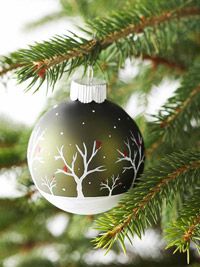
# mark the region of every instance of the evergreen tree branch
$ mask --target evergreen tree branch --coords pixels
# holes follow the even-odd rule
[[[193,237],[195,232],[199,226],[200,222],[200,210],[198,214],[196,217],[195,217],[191,224],[188,228],[189,229],[186,229],[184,234],[183,237],[183,238],[185,242],[189,242],[191,241]],[[199,206],[199,203],[198,204]],[[199,237],[199,234],[198,235]]]
[[[146,171],[142,176],[136,187],[119,203],[119,206],[101,217],[97,221],[97,229],[104,232],[94,240],[96,247],[100,247],[110,249],[116,240],[119,240],[125,250],[124,239],[126,237],[130,239],[129,234],[132,235],[136,234],[140,237],[146,228],[154,223],[158,221],[163,200],[166,199],[170,201],[176,192],[182,193],[185,189],[194,184],[200,171],[200,152],[188,152],[184,151],[177,153],[173,153],[161,160],[157,166]]]
[[[5,169],[11,168],[14,167],[22,167],[27,165],[27,161],[26,159],[22,160],[24,159],[20,160],[13,160],[13,161],[11,160],[10,162],[2,164],[0,164],[0,170]],[[13,153],[12,151],[11,153]],[[13,154],[12,156],[14,156]]]
[[[168,248],[175,247],[175,253],[176,251],[183,252],[187,252],[188,256],[188,263],[189,261],[189,251],[191,242],[193,242],[195,245],[198,251],[199,251],[200,247],[200,237],[199,239],[200,233],[200,202],[199,197],[200,193],[200,189],[198,186],[193,192],[192,196],[188,198],[183,207],[177,220],[169,225],[169,226],[166,230],[166,239],[168,243],[167,249]]]
[[[185,72],[188,69],[182,64],[178,64],[178,63],[174,61],[170,61],[169,59],[162,57],[158,56],[144,55],[141,57],[145,60],[150,60],[152,63],[154,68],[155,68],[159,65],[163,65],[169,68],[174,69],[175,69],[181,73]]]
[[[163,142],[162,137],[158,139],[149,146],[146,151],[146,155],[147,157],[151,157],[154,152],[160,147],[161,144],[162,146]]]
[[[133,33],[137,34],[143,32],[145,28],[150,27],[154,27],[169,20],[190,16],[195,16],[200,14],[200,9],[195,7],[191,7],[193,8],[185,8],[168,11],[160,15],[151,17],[150,18],[146,18],[142,16],[140,18],[140,22],[136,25],[132,23],[119,31],[112,32],[105,37],[105,38],[101,40],[101,47],[104,48],[117,41],[122,38],[124,38]]]
[[[6,147],[10,147],[16,144],[20,139],[23,134],[24,137],[24,133],[28,130],[22,125],[17,125],[12,123],[11,121],[7,120],[0,119],[0,147],[2,148]]]
[[[157,135],[149,137],[149,132],[147,126],[147,132],[145,133],[146,139],[146,155],[147,159],[150,159],[145,163],[147,163],[149,167],[151,165],[152,166],[164,155],[172,153],[174,151],[191,149],[189,148],[194,147],[197,149],[200,149],[200,145],[199,138],[200,127],[197,126],[199,125],[197,125],[190,129],[186,129],[182,130],[184,131],[181,135],[180,140],[181,138],[181,142],[177,141],[172,143],[164,141],[162,136],[158,137]],[[176,139],[177,138],[178,140],[178,136],[173,137]]]
[[[9,72],[10,72],[24,66],[24,64],[13,64],[7,67],[4,67],[0,72],[0,76],[2,76],[8,73]]]
[[[152,141],[151,145],[148,147],[147,152],[150,156],[161,145],[166,141],[172,144],[179,142],[183,139],[180,139],[193,130],[194,124],[193,126],[194,121],[198,124],[200,113],[200,105],[199,107],[200,99],[200,80],[199,76],[200,66],[199,64],[195,64],[184,77],[181,85],[176,91],[174,96],[170,98],[167,102],[161,109],[156,117],[156,122],[149,125],[149,133],[151,133],[151,136],[155,136]]]
[[[24,140],[20,140],[18,141],[22,143],[20,144],[21,143],[11,146],[13,147],[7,147],[1,148],[0,153],[0,170],[4,168],[9,168],[13,166],[23,166],[27,164],[26,155],[27,146],[27,142],[24,142]],[[25,137],[24,135],[23,137]]]
[[[151,10],[138,9],[138,13],[136,11],[132,12],[123,12],[106,19],[96,20],[91,23],[90,28],[96,31],[96,38],[89,40],[79,37],[74,34],[73,37],[67,36],[57,36],[50,40],[30,47],[30,49],[22,49],[11,54],[10,58],[6,58],[6,66],[5,68],[2,60],[3,67],[0,73],[2,75],[12,70],[20,68],[18,69],[17,74],[19,82],[22,82],[30,78],[32,78],[30,85],[31,88],[40,78],[38,88],[46,80],[50,85],[54,85],[57,80],[61,77],[63,73],[67,71],[70,73],[75,68],[81,65],[87,66],[88,63],[94,63],[97,59],[101,51],[113,44],[117,44],[122,39],[129,43],[132,40],[128,40],[132,34],[132,39],[136,34],[144,33],[144,41],[147,37],[146,30],[152,27],[152,28],[161,27],[162,24],[179,19],[189,18],[200,14],[200,8],[197,6],[189,6],[180,1],[179,6],[176,4],[174,8],[170,9],[161,5],[160,9],[157,7],[158,3],[155,3],[156,10],[150,9]],[[85,31],[91,35],[91,31],[82,30]],[[10,59],[11,64],[7,65]],[[154,49],[158,49],[156,45]]]
[[[175,108],[173,114],[171,114],[164,120],[160,123],[160,127],[163,128],[168,127],[168,125],[177,119],[178,116],[190,105],[191,105],[192,101],[200,94],[200,85],[196,87],[189,93],[189,94],[187,98],[183,101],[182,102],[179,106]]]
[[[15,166],[22,166],[26,164],[26,153],[28,140],[30,136],[30,129],[29,129],[23,125],[19,124],[17,124],[9,120],[6,120],[1,118],[0,123],[0,170],[4,168],[9,168]]]

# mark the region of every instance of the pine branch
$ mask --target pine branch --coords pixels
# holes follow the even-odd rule
[[[0,72],[0,76],[2,76],[6,74],[7,73],[19,68],[25,66],[22,64],[13,64],[11,65],[6,68],[6,67],[1,70]]]
[[[181,73],[185,72],[186,71],[186,67],[182,64],[179,64],[176,62],[163,57],[157,56],[144,55],[141,57],[145,60],[150,60],[152,63],[153,64],[153,68],[157,68],[158,65],[163,65],[168,67],[169,68],[174,69]]]
[[[174,96],[170,98],[167,102],[161,109],[156,117],[155,123],[149,125],[149,134],[154,137],[151,144],[147,150],[148,155],[150,155],[164,143],[162,142],[167,142],[173,144],[181,142],[182,138],[190,133],[194,127],[194,122],[198,125],[200,113],[200,105],[199,107],[200,99],[200,76],[199,78],[200,64],[195,64],[184,77],[181,85],[176,91]]]
[[[14,167],[22,167],[27,165],[27,160],[25,159],[21,159],[23,160],[14,160],[10,162],[2,164],[1,162],[0,166],[0,170],[5,169],[11,168]],[[12,155],[12,157],[14,156],[16,155]],[[12,151],[11,153],[13,153]]]
[[[183,101],[182,102],[179,106],[174,109],[173,114],[170,114],[165,120],[164,119],[160,125],[161,128],[164,128],[169,127],[170,124],[177,119],[178,116],[180,116],[180,114],[184,112],[193,101],[193,99],[197,100],[196,99],[200,93],[200,85],[196,87],[189,93],[188,98]],[[198,112],[200,111],[198,108]]]
[[[108,46],[113,43],[122,38],[124,38],[133,33],[138,34],[143,32],[145,28],[150,27],[154,27],[169,20],[174,19],[195,15],[195,16],[200,14],[200,9],[198,8],[181,8],[183,9],[170,11],[162,13],[161,15],[148,18],[143,17],[143,16],[139,17],[139,22],[138,24],[134,24],[130,23],[129,25],[118,31],[115,31],[115,29],[112,29],[110,34],[109,34],[101,40],[101,45],[103,48]],[[94,23],[90,24],[94,27]],[[100,25],[103,24],[101,20]],[[112,21],[113,20],[109,21],[112,22]]]
[[[67,36],[57,36],[50,40],[42,43],[38,43],[28,49],[22,49],[11,54],[10,57],[2,61],[2,68],[0,75],[3,75],[12,70],[17,69],[17,74],[19,82],[22,82],[30,78],[32,79],[29,86],[30,88],[36,83],[38,83],[38,89],[46,79],[48,84],[53,86],[62,75],[65,72],[71,73],[74,69],[81,65],[87,66],[89,63],[91,64],[95,63],[101,51],[108,48],[110,45],[115,44],[119,51],[122,51],[120,42],[123,40],[125,42],[127,54],[131,52],[129,51],[136,49],[135,54],[141,53],[143,48],[146,47],[147,41],[147,37],[152,45],[147,50],[157,51],[158,47],[154,40],[149,36],[148,32],[152,28],[160,28],[162,33],[166,22],[174,21],[174,27],[177,33],[177,20],[198,17],[200,13],[200,9],[195,3],[195,7],[181,1],[174,4],[172,0],[167,7],[162,2],[159,7],[157,2],[145,9],[142,7],[138,7],[138,9],[133,12],[128,11],[119,13],[110,18],[95,20],[90,25],[91,31],[83,30],[91,35],[92,31],[96,30],[96,38],[90,40],[77,36],[73,33],[73,37]],[[144,45],[140,47],[141,40],[136,41],[135,47],[133,49],[133,40],[135,35],[141,34],[143,32],[143,41]],[[182,29],[183,25],[179,28]]]
[[[96,221],[97,229],[103,232],[94,241],[97,247],[101,247],[109,250],[117,239],[119,240],[124,250],[125,250],[124,240],[126,236],[130,240],[129,235],[134,236],[135,233],[140,237],[146,228],[158,221],[163,200],[166,199],[168,201],[172,200],[176,192],[183,193],[185,188],[192,187],[198,178],[198,174],[200,174],[200,152],[188,152],[184,151],[177,153],[173,153],[161,160],[157,166],[146,171],[137,185],[119,204],[119,206],[101,217]]]
[[[148,147],[147,148],[146,153],[147,157],[151,157],[152,155],[163,143],[162,137],[161,137],[155,141]]]
[[[14,145],[19,141],[20,137],[21,136],[23,132],[22,129],[20,132],[19,128],[17,129],[13,127],[15,126],[7,128],[8,122],[0,120],[0,148],[9,147],[13,146]]]
[[[9,147],[2,147],[0,151],[0,170],[4,168],[9,168],[15,166],[23,166],[27,164],[26,158],[27,142],[27,136],[23,135],[22,134],[22,138],[26,139],[24,140],[19,140],[19,143],[11,146]]]
[[[0,171],[4,168],[10,168],[16,166],[24,166],[26,163],[26,153],[28,140],[30,136],[30,130],[23,125],[18,125],[9,120],[5,120],[1,119],[0,122]]]
[[[149,159],[146,163],[146,166],[152,166],[161,158],[165,155],[172,153],[173,151],[186,150],[193,148],[200,149],[200,145],[199,136],[200,129],[197,125],[190,129],[184,129],[184,131],[181,135],[181,138],[180,136],[181,141],[174,142],[172,143],[166,142],[162,140],[162,136],[158,137],[156,135],[154,136],[149,137],[149,135],[148,126],[144,137],[146,137],[146,144],[145,142],[146,148],[146,158]],[[178,136],[173,137],[176,139],[177,138],[178,140]]]
[[[188,198],[182,209],[180,214],[177,220],[170,225],[166,230],[166,239],[168,243],[167,249],[168,248],[175,247],[175,252],[179,251],[180,252],[187,252],[188,256],[188,264],[189,262],[189,251],[191,242],[193,242],[195,245],[198,251],[200,251],[200,237],[199,239],[200,233],[200,198],[199,200],[200,193],[200,189],[198,186],[193,192],[192,196]]]
[[[155,68],[157,70],[160,65],[162,65],[170,69],[175,70],[176,70],[178,74],[182,74],[183,73],[187,70],[187,66],[182,62],[178,61],[179,60],[174,61],[173,57],[165,55],[160,56],[158,55],[149,55],[144,52],[145,53],[139,54],[134,54],[134,57],[139,59],[151,61],[152,65],[152,68],[155,72]],[[99,64],[101,69],[105,72],[114,71],[118,72],[118,70],[120,65],[120,61],[121,51],[118,51],[118,50],[115,45],[111,45],[107,50],[102,51],[100,57],[98,61],[98,66]],[[112,84],[112,80],[111,79],[110,84]],[[123,47],[120,48],[123,50]],[[126,49],[124,46],[124,50]],[[95,70],[96,71],[99,69]]]

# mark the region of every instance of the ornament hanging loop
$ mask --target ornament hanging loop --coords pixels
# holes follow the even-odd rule
[[[101,103],[105,101],[106,100],[107,86],[106,82],[103,80],[99,80],[98,78],[94,77],[94,66],[92,62],[90,62],[92,61],[88,62],[84,71],[84,77],[81,79],[76,80],[72,81],[70,91],[70,97],[72,101],[74,101],[78,100],[83,103],[89,103],[93,101],[97,103]]]
[[[92,84],[94,76],[94,70],[92,65],[89,65],[87,69],[87,80],[88,84]]]
[[[90,59],[88,62],[87,70],[86,75],[87,82],[90,86],[93,82],[94,80],[94,69],[93,64],[94,66],[94,60]],[[96,37],[96,33],[97,32],[93,33],[92,37],[92,41],[93,39],[96,43],[97,40]]]

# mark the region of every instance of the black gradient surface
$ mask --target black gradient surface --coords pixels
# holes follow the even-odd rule
[[[65,158],[69,165],[72,163],[73,155],[77,154],[77,158],[75,164],[75,171],[77,176],[81,177],[84,170],[83,159],[77,149],[76,144],[83,152],[83,142],[86,146],[88,151],[88,157],[91,155],[94,143],[95,142],[100,148],[95,156],[91,161],[89,166],[90,170],[99,166],[104,166],[106,171],[89,174],[82,183],[84,197],[108,196],[108,189],[101,189],[101,182],[105,183],[108,178],[110,184],[112,175],[116,176],[119,175],[118,186],[113,190],[112,195],[120,194],[126,192],[130,187],[132,183],[134,171],[130,169],[123,173],[123,166],[130,166],[127,161],[116,162],[119,156],[118,150],[127,152],[127,148],[125,143],[130,136],[131,131],[137,140],[139,134],[141,134],[136,124],[128,114],[119,106],[107,100],[100,104],[93,102],[88,104],[84,104],[78,101],[71,101],[62,103],[48,111],[38,122],[32,134],[37,131],[41,133],[44,132],[44,139],[39,142],[38,147],[39,154],[43,159],[43,163],[35,161],[31,167],[33,179],[39,188],[47,193],[50,193],[48,188],[42,184],[44,176],[51,181],[55,176],[56,186],[52,189],[55,195],[71,197],[77,197],[77,193],[76,184],[73,177],[58,173],[56,175],[56,169],[64,169],[64,162],[60,159],[56,161],[54,157],[58,155],[58,149],[64,145],[63,149]],[[144,163],[142,163],[139,169],[137,177],[143,171]],[[136,148],[134,144],[131,145],[132,153],[136,152]],[[30,151],[33,146],[33,137],[29,144]],[[142,155],[144,152],[144,145],[142,141]],[[136,156],[136,165],[138,160]]]

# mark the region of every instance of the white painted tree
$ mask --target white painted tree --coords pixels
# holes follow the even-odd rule
[[[101,182],[100,186],[100,190],[107,189],[109,193],[108,196],[111,196],[114,189],[120,185],[120,183],[117,183],[120,178],[119,175],[116,177],[113,175],[111,176],[111,180],[110,182],[108,178],[106,181],[107,182]]]
[[[41,154],[42,150],[39,146],[40,141],[44,140],[44,137],[45,131],[44,129],[41,133],[40,130],[40,126],[34,133],[31,140],[31,146],[28,151],[28,157],[29,165],[31,169],[33,168],[33,164],[36,162],[44,163],[44,161],[40,154]]]
[[[73,155],[73,156],[71,164],[67,163],[63,152],[64,146],[61,146],[60,150],[57,146],[58,154],[60,155],[55,156],[55,160],[57,160],[61,159],[63,162],[66,168],[64,169],[58,169],[55,173],[55,174],[59,174],[59,173],[67,175],[65,176],[69,176],[73,177],[76,184],[77,196],[79,198],[84,198],[83,190],[82,185],[83,181],[89,174],[97,172],[102,172],[106,170],[103,166],[99,166],[95,168],[91,169],[89,167],[90,164],[97,153],[100,149],[102,147],[97,146],[96,141],[94,141],[92,152],[90,156],[88,155],[88,151],[86,146],[84,142],[83,145],[83,149],[82,151],[78,145],[76,145],[77,152]],[[84,169],[82,174],[80,175],[79,176],[75,170],[75,165],[77,158],[78,154],[78,152],[81,157],[83,161],[83,165]]]
[[[54,187],[56,187],[56,179],[54,175],[52,178],[52,179],[46,177],[48,176],[46,176],[40,180],[42,180],[42,185],[47,187],[52,195],[54,195],[53,190]]]
[[[130,141],[127,137],[127,141],[124,141],[126,148],[128,149],[127,154],[119,150],[117,150],[120,155],[120,156],[116,162],[116,163],[124,161],[129,162],[129,165],[131,166],[125,166],[124,165],[122,174],[123,173],[130,169],[133,169],[134,171],[134,175],[131,187],[133,187],[138,171],[141,165],[144,160],[145,155],[143,154],[142,156],[142,138],[140,134],[138,132],[138,142],[136,139],[133,133],[131,131]],[[131,141],[134,146],[135,146],[136,150],[133,154],[132,152],[131,145]],[[137,163],[136,165],[136,158],[138,162]],[[137,158],[138,156],[138,160]]]

